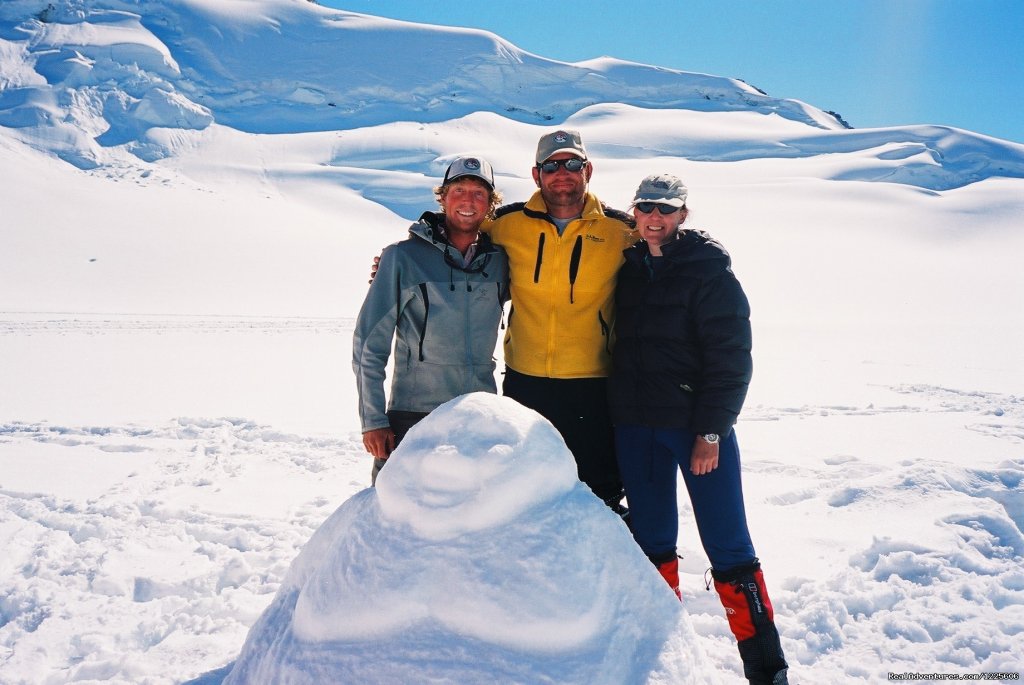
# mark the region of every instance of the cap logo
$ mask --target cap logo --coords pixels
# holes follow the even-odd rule
[[[475,158],[469,158],[464,161],[464,167],[469,170],[480,170],[480,162]]]
[[[560,131],[555,134],[554,139],[555,142],[560,144],[564,143],[568,141],[568,135],[564,132]]]
[[[664,189],[669,189],[669,184],[663,181],[655,181],[650,184],[654,187]]]

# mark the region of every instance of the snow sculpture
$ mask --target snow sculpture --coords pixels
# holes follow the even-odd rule
[[[364,490],[345,502],[315,533],[294,562],[275,599],[254,626],[226,683],[395,683],[399,682],[504,683],[706,683],[710,681],[686,614],[646,557],[639,551],[624,524],[576,478],[574,461],[555,429],[539,415],[509,399],[476,392],[445,403],[411,431],[378,478],[377,487]]]

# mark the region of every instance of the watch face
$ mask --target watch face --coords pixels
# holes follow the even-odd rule
[[[718,434],[710,433],[702,436],[706,442],[710,444],[714,444],[718,442],[719,438]]]

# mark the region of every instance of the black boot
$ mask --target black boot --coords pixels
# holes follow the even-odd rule
[[[756,558],[752,563],[723,572],[712,570],[715,586],[726,612],[730,627],[736,638],[744,669],[744,675],[752,685],[788,685],[787,671],[788,667],[781,645],[778,631],[774,623],[773,609],[766,590],[759,562]]]

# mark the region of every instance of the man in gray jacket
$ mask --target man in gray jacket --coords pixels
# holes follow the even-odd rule
[[[491,217],[503,198],[494,187],[493,169],[484,159],[460,156],[448,166],[442,185],[434,190],[442,212],[426,212],[409,228],[410,237],[383,249],[378,270],[357,318],[353,342],[353,368],[356,378],[364,446],[375,459],[371,477],[374,484],[379,471],[407,431],[437,406],[462,394],[477,391],[496,393],[494,351],[504,302],[508,299],[508,262],[506,253],[478,230],[485,219]],[[385,407],[385,371],[396,336],[394,368],[390,396]]]

